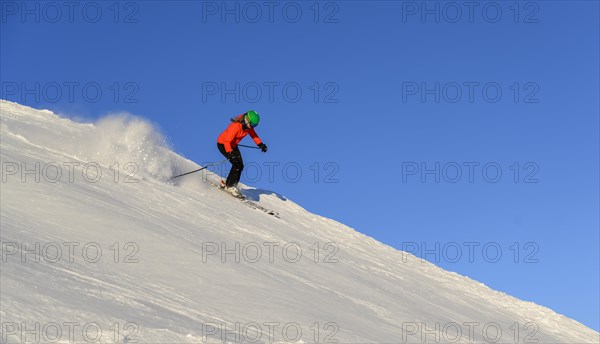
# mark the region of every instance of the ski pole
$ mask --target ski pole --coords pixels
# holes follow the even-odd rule
[[[260,147],[253,146],[243,145],[240,144],[237,146],[242,147],[257,149],[260,149]]]
[[[219,164],[224,162],[228,160],[229,159],[224,159],[224,160],[210,164],[198,169],[185,173],[172,177],[171,179],[179,178],[180,177],[190,174],[203,170],[211,166]]]

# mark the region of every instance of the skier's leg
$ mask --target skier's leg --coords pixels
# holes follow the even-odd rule
[[[233,158],[229,160],[232,165],[232,167],[226,181],[226,187],[237,186],[241,176],[241,173],[244,167],[242,158],[241,153],[237,147],[233,151]],[[223,144],[217,144],[218,148],[222,155],[228,158],[227,153]]]
[[[236,187],[241,177],[241,174],[244,168],[243,160],[240,152],[237,146],[233,151],[233,158],[229,160],[232,164],[232,167],[226,182],[226,186],[229,187],[233,186]]]
[[[218,143],[217,144],[218,149],[223,156],[227,158],[227,154],[225,148],[226,147],[222,144]]]
[[[233,167],[234,163],[229,157],[223,144],[217,143],[217,145],[218,149],[223,156],[229,159],[230,163],[232,163],[232,169],[231,169],[226,181],[225,186],[226,187],[232,186],[230,184],[230,182],[231,178],[232,180],[232,175],[234,172],[234,171]]]

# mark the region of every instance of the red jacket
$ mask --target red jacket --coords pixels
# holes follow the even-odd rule
[[[262,142],[252,127],[246,130],[243,129],[242,124],[243,123],[235,122],[229,125],[227,129],[220,134],[217,140],[217,142],[224,145],[226,152],[230,152],[237,147],[239,143],[246,135],[250,134],[251,137],[257,145],[261,144]]]

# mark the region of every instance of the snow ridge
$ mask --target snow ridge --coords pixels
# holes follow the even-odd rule
[[[600,334],[545,307],[517,299],[385,245],[335,221],[311,214],[285,197],[269,191],[243,186],[257,204],[281,213],[280,219],[250,208],[210,186],[205,180],[219,178],[208,172],[170,183],[169,176],[197,168],[196,164],[172,152],[163,135],[147,120],[126,114],[113,114],[93,124],[77,123],[46,111],[0,100],[1,155],[2,169],[0,228],[1,251],[0,290],[1,343],[44,342],[237,343],[530,343],[600,343]]]

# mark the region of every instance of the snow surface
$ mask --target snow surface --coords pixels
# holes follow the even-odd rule
[[[259,204],[280,213],[280,219],[250,208],[206,183],[204,177],[216,182],[218,175],[197,173],[169,183],[171,175],[195,169],[197,165],[171,151],[162,136],[145,120],[123,114],[111,115],[94,124],[81,124],[48,112],[1,100],[1,225],[2,257],[0,291],[1,343],[34,342],[111,342],[174,343],[232,342],[365,343],[482,342],[599,343],[599,333],[547,308],[493,290],[480,283],[391,248],[344,225],[309,212],[277,193],[243,186],[244,192]],[[96,177],[94,166],[101,166],[101,176]],[[299,248],[303,251],[300,260],[294,263]],[[221,257],[223,243],[229,253]],[[134,171],[133,179],[123,180]],[[258,247],[263,255],[257,258]]]

